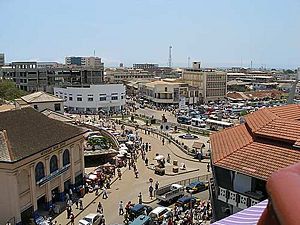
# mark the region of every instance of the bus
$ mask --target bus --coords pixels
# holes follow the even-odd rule
[[[208,119],[206,121],[206,125],[212,130],[216,130],[216,131],[220,129],[220,128],[222,129],[230,127],[234,126],[233,125],[233,123],[216,120]]]
[[[205,121],[199,118],[192,118],[191,123],[192,126],[200,127],[201,128],[205,128],[206,126],[205,122],[203,122]]]

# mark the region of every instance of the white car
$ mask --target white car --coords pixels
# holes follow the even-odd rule
[[[172,209],[167,207],[158,207],[156,208],[149,213],[149,217],[153,218],[151,219],[155,221],[160,221],[164,219],[167,219],[172,216]]]
[[[89,214],[83,218],[84,219],[79,220],[79,225],[99,225],[101,220],[102,215],[98,213],[93,213]]]

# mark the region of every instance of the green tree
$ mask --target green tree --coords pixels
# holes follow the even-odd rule
[[[0,97],[1,99],[11,101],[17,98],[19,98],[27,94],[28,93],[24,91],[17,88],[14,82],[6,80],[0,80]]]

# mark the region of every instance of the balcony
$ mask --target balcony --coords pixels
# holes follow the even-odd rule
[[[237,192],[226,189],[227,188],[218,187],[218,194],[217,199],[224,202],[237,207],[241,209],[245,209],[252,206],[257,204],[263,200],[264,198],[264,196],[260,193],[247,192],[242,194]]]

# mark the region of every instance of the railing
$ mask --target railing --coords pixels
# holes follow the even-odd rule
[[[244,209],[249,207],[255,205],[260,202],[259,200],[249,197],[244,194],[241,194],[221,187],[218,187],[218,194],[217,199],[224,202],[234,206],[236,206],[241,209]]]

